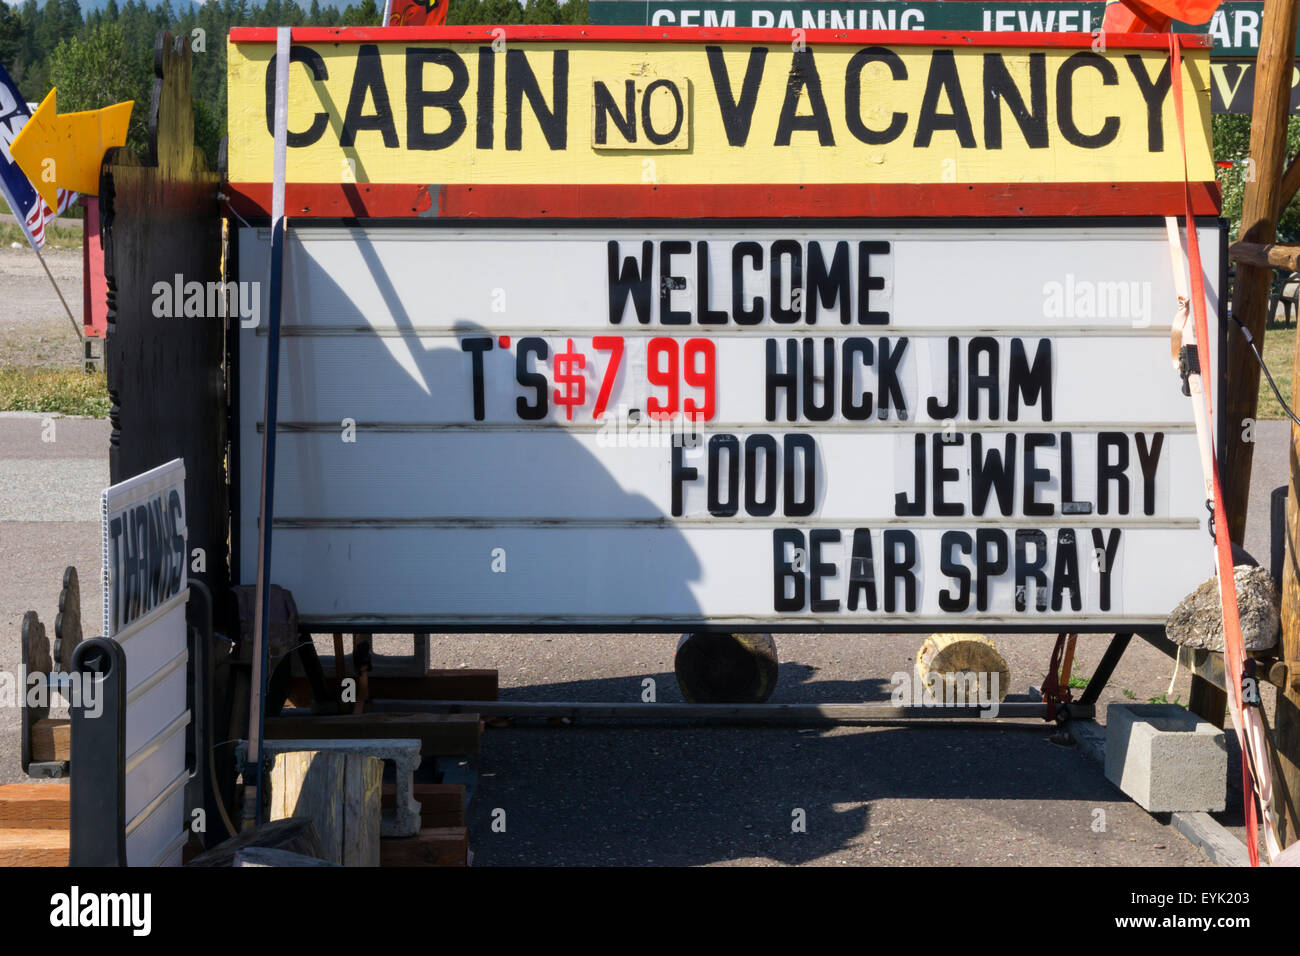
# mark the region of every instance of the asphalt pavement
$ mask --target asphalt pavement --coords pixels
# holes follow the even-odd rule
[[[1206,865],[1206,858],[1169,827],[1127,800],[1080,749],[1053,744],[1042,721],[935,721],[920,725],[746,728],[521,721],[485,733],[470,818],[474,865],[654,864],[929,865]],[[88,635],[102,615],[98,497],[107,480],[108,421],[0,415],[0,670],[17,673],[22,612],[37,609],[51,635],[63,568],[78,566]],[[658,701],[681,701],[671,670],[676,635],[436,635],[432,640],[435,667],[498,667],[503,699],[640,701],[650,678]],[[838,635],[779,635],[780,677],[774,702],[887,701],[893,673],[909,670],[923,635]],[[1189,680],[1163,654],[1135,640],[1102,697],[1102,721],[1106,703],[1162,697],[1186,702]],[[1285,481],[1287,427],[1280,421],[1259,423],[1247,548],[1266,564],[1269,493]],[[997,637],[1012,672],[1012,695],[1022,697],[1046,672],[1053,635]],[[0,783],[19,780],[17,709],[0,706]],[[1081,637],[1075,673],[1089,676],[1106,647],[1106,636]],[[1230,772],[1230,807],[1219,819],[1240,834],[1241,801]],[[409,648],[409,638],[380,638],[379,652]]]

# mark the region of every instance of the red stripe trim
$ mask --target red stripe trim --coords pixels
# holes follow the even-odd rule
[[[405,43],[428,41],[451,42],[489,42],[502,35],[493,33],[502,29],[506,41],[674,42],[728,42],[754,44],[790,43],[790,29],[538,25],[431,27],[300,27],[291,29],[291,41],[301,43],[351,43],[372,42]],[[813,29],[802,31],[808,44],[859,45],[865,42],[888,46],[945,46],[1090,48],[1095,39],[1092,33],[1029,33],[962,31],[878,31]],[[1168,50],[1168,34],[1106,34],[1107,47],[1158,50]],[[275,43],[276,27],[238,27],[230,29],[229,38],[234,43]],[[1182,35],[1184,48],[1209,49],[1213,45],[1209,35]]]
[[[1032,217],[1175,216],[1185,213],[1182,182],[1131,183],[885,184],[747,185],[463,185],[288,183],[286,189],[286,214],[293,217],[322,218],[585,218],[598,219],[641,218]],[[269,216],[271,188],[269,183],[227,183],[233,209],[245,218]],[[1221,205],[1217,182],[1192,183],[1193,211],[1198,215],[1217,216]]]

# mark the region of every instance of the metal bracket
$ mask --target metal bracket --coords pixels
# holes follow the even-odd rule
[[[94,696],[99,711],[93,716],[87,713],[84,696],[72,710],[72,736],[78,748],[78,759],[71,775],[70,794],[69,865],[73,867],[90,866],[123,866],[127,864],[125,844],[125,778],[126,658],[121,646],[110,638],[94,638],[81,644],[73,655],[74,671],[85,681],[93,680],[99,685]]]

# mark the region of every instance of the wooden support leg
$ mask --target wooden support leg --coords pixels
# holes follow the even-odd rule
[[[353,714],[361,714],[366,711],[369,699],[369,675],[372,668],[372,647],[370,635],[353,634],[353,661],[357,684],[357,694],[353,709]]]
[[[415,676],[422,677],[426,676],[431,668],[430,637],[429,633],[415,633],[413,637],[413,657],[412,668]]]
[[[1194,674],[1192,674],[1188,710],[1220,729],[1224,728],[1226,719],[1227,693],[1204,678]]]

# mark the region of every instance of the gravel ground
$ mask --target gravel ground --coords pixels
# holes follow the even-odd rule
[[[55,366],[75,369],[81,367],[82,354],[79,339],[38,259],[29,247],[0,249],[0,366]],[[82,256],[77,250],[49,250],[44,253],[45,260],[79,324],[82,316]]]

